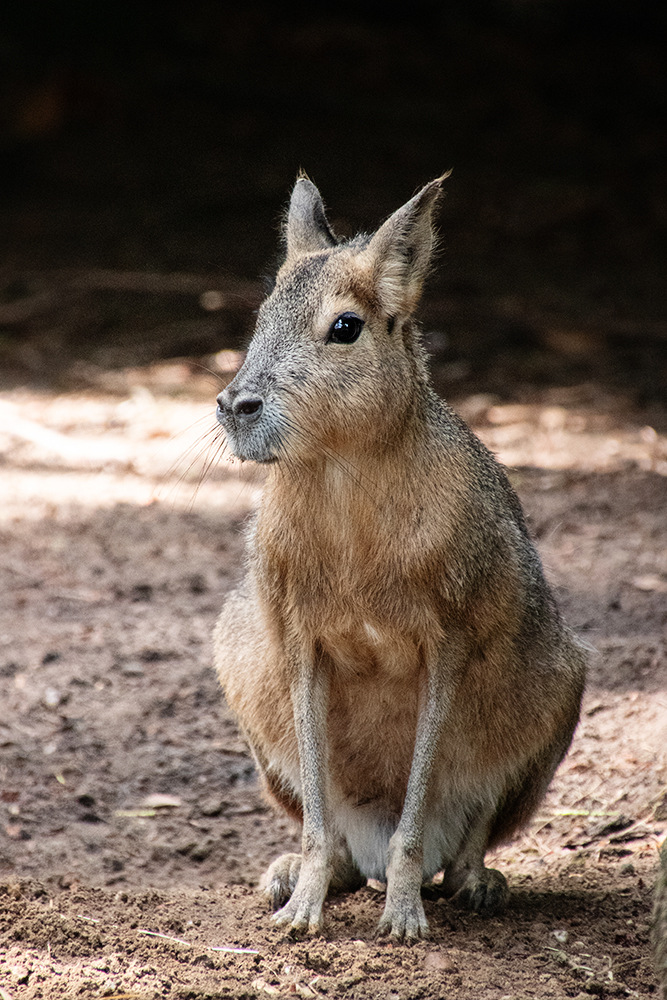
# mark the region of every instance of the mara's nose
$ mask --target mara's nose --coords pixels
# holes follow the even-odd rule
[[[259,418],[262,412],[264,404],[262,397],[254,393],[240,391],[237,395],[231,393],[226,389],[217,396],[218,411],[221,416],[232,416],[244,422],[249,423]]]

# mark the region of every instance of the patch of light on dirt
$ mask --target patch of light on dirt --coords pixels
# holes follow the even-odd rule
[[[261,471],[232,464],[225,455],[224,438],[214,416],[213,405],[183,399],[155,398],[146,387],[136,387],[128,398],[44,394],[25,390],[0,395],[0,459],[4,465],[1,492],[0,522],[18,518],[40,518],[63,506],[108,507],[118,503],[145,505],[158,501],[175,508],[213,508],[240,516],[257,503]]]
[[[170,509],[197,509],[220,510],[232,516],[241,517],[256,505],[260,494],[259,489],[232,477],[224,482],[206,483],[202,485],[159,483],[134,475],[121,475],[110,472],[95,473],[11,470],[3,472],[1,489],[0,524],[19,519],[35,520],[52,515],[59,509],[72,507],[85,508],[108,508],[118,504],[142,506],[159,503]]]
[[[505,466],[588,472],[611,472],[632,466],[667,477],[667,436],[658,434],[652,426],[638,426],[619,420],[615,421],[609,415],[560,406],[551,406],[507,404],[489,406],[474,429]],[[465,402],[461,408],[465,415]]]

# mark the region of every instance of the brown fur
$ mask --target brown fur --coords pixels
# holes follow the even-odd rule
[[[268,870],[268,888],[280,924],[319,931],[323,898],[330,884],[357,886],[364,876],[387,877],[389,892],[381,929],[400,939],[427,933],[418,885],[444,867],[446,887],[483,913],[498,910],[507,896],[503,877],[483,867],[484,851],[513,834],[533,813],[569,744],[577,722],[584,675],[583,652],[560,620],[526,529],[520,506],[502,469],[468,428],[431,390],[417,329],[412,318],[432,253],[431,215],[441,181],[431,183],[387,221],[374,236],[339,245],[328,226],[318,192],[302,177],[295,187],[286,228],[287,256],[272,294],[262,308],[245,365],[219,399],[219,416],[237,456],[271,463],[261,506],[249,531],[247,579],[225,604],[216,633],[216,664],[228,700],[244,727],[270,794],[287,812],[304,820],[303,855],[287,855]],[[332,342],[332,322],[351,312],[364,321],[355,343]]]

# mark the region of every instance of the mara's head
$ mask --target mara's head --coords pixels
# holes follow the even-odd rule
[[[255,331],[243,367],[218,398],[218,419],[225,428],[232,453],[238,457],[264,463],[291,459],[305,461],[336,453],[373,453],[390,445],[401,432],[426,380],[424,361],[413,317],[434,250],[433,212],[444,177],[434,180],[391,216],[372,236],[360,236],[346,242],[338,241],[329,226],[318,189],[305,177],[300,177],[294,186],[285,225],[286,258],[278,273],[273,292],[260,307]]]

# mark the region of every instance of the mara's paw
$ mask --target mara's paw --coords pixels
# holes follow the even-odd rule
[[[483,916],[492,916],[505,910],[510,894],[506,879],[500,871],[484,867],[481,872],[474,872],[469,874],[463,885],[456,895],[455,900],[467,908],[476,912]]]
[[[261,885],[270,903],[272,910],[278,910],[288,902],[296,887],[300,871],[302,858],[300,854],[290,853],[281,856],[272,863],[262,878]]]
[[[382,917],[378,925],[377,932],[378,936],[390,936],[394,941],[409,943],[429,936],[429,926],[425,914],[421,898],[418,894],[415,898],[406,895],[392,900],[388,898]]]
[[[272,919],[276,926],[286,928],[293,934],[306,933],[310,935],[321,934],[323,927],[323,905],[329,882],[327,866],[315,864],[301,864],[298,882],[288,902],[274,914]]]
[[[288,903],[272,915],[272,920],[277,927],[284,928],[294,935],[306,934],[311,935],[318,935],[322,933],[323,926],[322,903],[315,899],[311,899],[296,891],[295,891]]]

